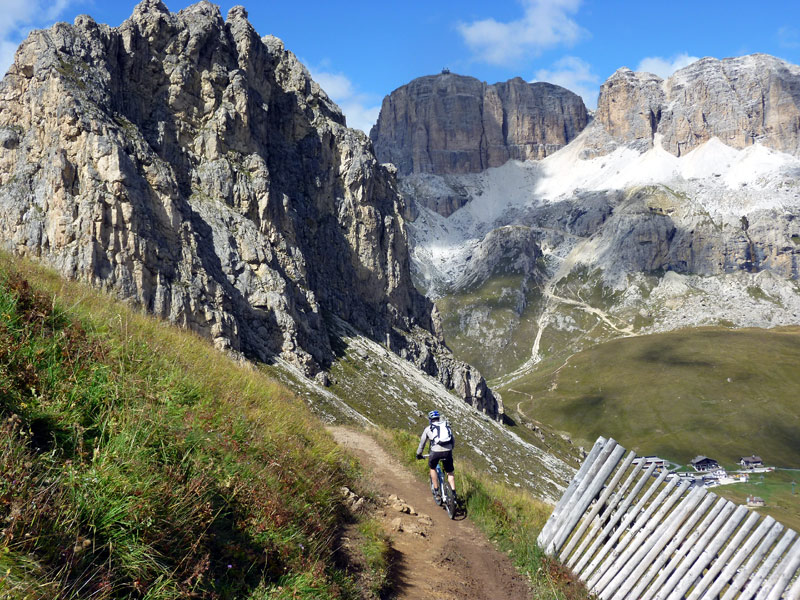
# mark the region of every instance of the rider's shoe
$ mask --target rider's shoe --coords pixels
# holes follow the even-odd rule
[[[439,489],[436,489],[433,494],[434,499],[436,504],[440,507],[442,505],[442,501],[440,491]]]

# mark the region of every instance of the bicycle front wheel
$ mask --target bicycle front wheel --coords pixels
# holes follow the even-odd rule
[[[455,494],[447,481],[445,479],[443,487],[445,494],[444,500],[447,513],[450,519],[454,519],[456,512],[457,507],[456,506]]]

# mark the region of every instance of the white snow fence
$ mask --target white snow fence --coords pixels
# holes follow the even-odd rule
[[[548,555],[555,557],[568,567],[602,600],[708,600],[713,599],[800,600],[800,543],[796,532],[783,526],[771,517],[764,517],[678,477],[669,478],[666,467],[657,474],[656,465],[634,460],[636,456],[612,440],[601,437],[597,441],[539,535],[538,542]]]

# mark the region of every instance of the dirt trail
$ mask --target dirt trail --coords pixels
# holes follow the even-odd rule
[[[350,428],[332,427],[330,431],[338,443],[356,455],[364,466],[377,494],[386,498],[395,494],[418,515],[401,513],[390,506],[377,514],[391,532],[396,553],[398,581],[395,597],[400,600],[520,600],[531,597],[526,579],[515,570],[509,558],[494,548],[482,533],[461,515],[450,521],[445,511],[434,503],[428,486],[413,477],[409,471],[382,449],[374,439],[365,433]],[[399,523],[403,531],[395,531]]]

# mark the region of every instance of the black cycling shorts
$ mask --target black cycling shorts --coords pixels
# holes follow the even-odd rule
[[[444,471],[448,474],[454,472],[454,467],[452,453],[452,449],[447,451],[438,451],[430,452],[428,459],[428,464],[431,469],[435,469],[439,461],[441,460]]]

